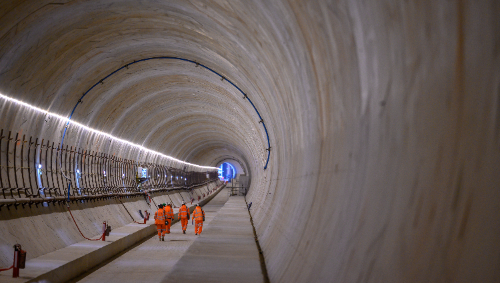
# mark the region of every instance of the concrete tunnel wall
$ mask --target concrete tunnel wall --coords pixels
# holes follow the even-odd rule
[[[12,246],[17,243],[21,244],[23,249],[27,251],[27,260],[32,259],[79,242],[84,240],[74,223],[64,203],[50,203],[46,205],[28,206],[7,209],[3,208],[0,214],[0,266],[7,266],[12,264]],[[98,239],[102,230],[102,224],[105,220],[112,230],[133,222],[142,223],[145,210],[152,214],[157,210],[156,205],[163,203],[173,203],[175,214],[184,199],[189,207],[193,206],[189,201],[192,196],[197,204],[199,195],[202,201],[208,196],[207,191],[215,188],[223,182],[215,182],[196,188],[189,192],[184,191],[162,192],[151,194],[152,202],[149,206],[142,195],[124,198],[99,199],[91,201],[74,202],[70,205],[72,213],[82,234],[93,239]]]
[[[243,162],[250,171],[252,180],[247,200],[253,202],[252,213],[271,282],[311,282],[315,281],[362,282],[403,282],[439,281],[494,282],[500,279],[500,139],[499,2],[495,1],[296,1],[99,1],[12,1],[0,3],[0,92],[66,117],[84,92],[112,71],[132,61],[155,56],[177,56],[205,64],[232,81],[247,94],[261,114],[269,133],[272,150],[268,167],[265,171],[267,138],[255,110],[232,85],[214,74],[189,62],[160,60],[138,63],[104,81],[87,96],[72,118],[89,126],[192,163],[214,166],[224,155]],[[2,101],[0,127],[60,141],[63,124]],[[121,156],[138,155],[127,150],[113,149],[82,130],[70,129],[66,144],[82,145]]]

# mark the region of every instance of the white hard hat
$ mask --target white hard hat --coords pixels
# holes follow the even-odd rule
[[[182,204],[184,205],[185,203],[183,200]]]

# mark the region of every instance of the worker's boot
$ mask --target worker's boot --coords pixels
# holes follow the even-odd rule
[[[159,241],[161,241],[161,237],[159,237]]]
[[[187,231],[183,230],[183,234],[186,234],[186,232]]]
[[[161,240],[162,241],[164,241],[164,235]]]

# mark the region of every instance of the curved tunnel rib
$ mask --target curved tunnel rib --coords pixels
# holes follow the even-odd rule
[[[69,118],[63,133],[61,141],[61,148],[63,144],[67,126],[69,126],[70,121],[75,111],[79,104],[83,102],[83,98],[93,89],[100,84],[104,83],[105,80],[121,70],[127,68],[131,65],[142,62],[152,60],[164,59],[168,59],[179,60],[188,62],[193,63],[197,66],[200,66],[206,69],[219,76],[222,80],[226,80],[238,90],[243,95],[243,99],[247,99],[250,103],[256,112],[260,120],[259,123],[262,123],[266,134],[268,146],[267,150],[268,152],[267,159],[263,170],[267,169],[269,161],[271,149],[267,128],[264,121],[259,112],[253,103],[247,95],[237,86],[230,80],[220,74],[211,68],[199,63],[192,60],[187,59],[178,57],[160,56],[161,57],[153,57],[136,60],[130,63],[124,65],[115,70],[103,78],[93,85],[86,91],[84,93],[77,102],[70,113]]]

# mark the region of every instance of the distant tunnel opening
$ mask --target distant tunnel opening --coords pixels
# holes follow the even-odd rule
[[[232,164],[228,162],[225,162],[221,164],[218,170],[219,178],[222,181],[230,181],[236,177],[237,173],[238,173],[236,169]]]

